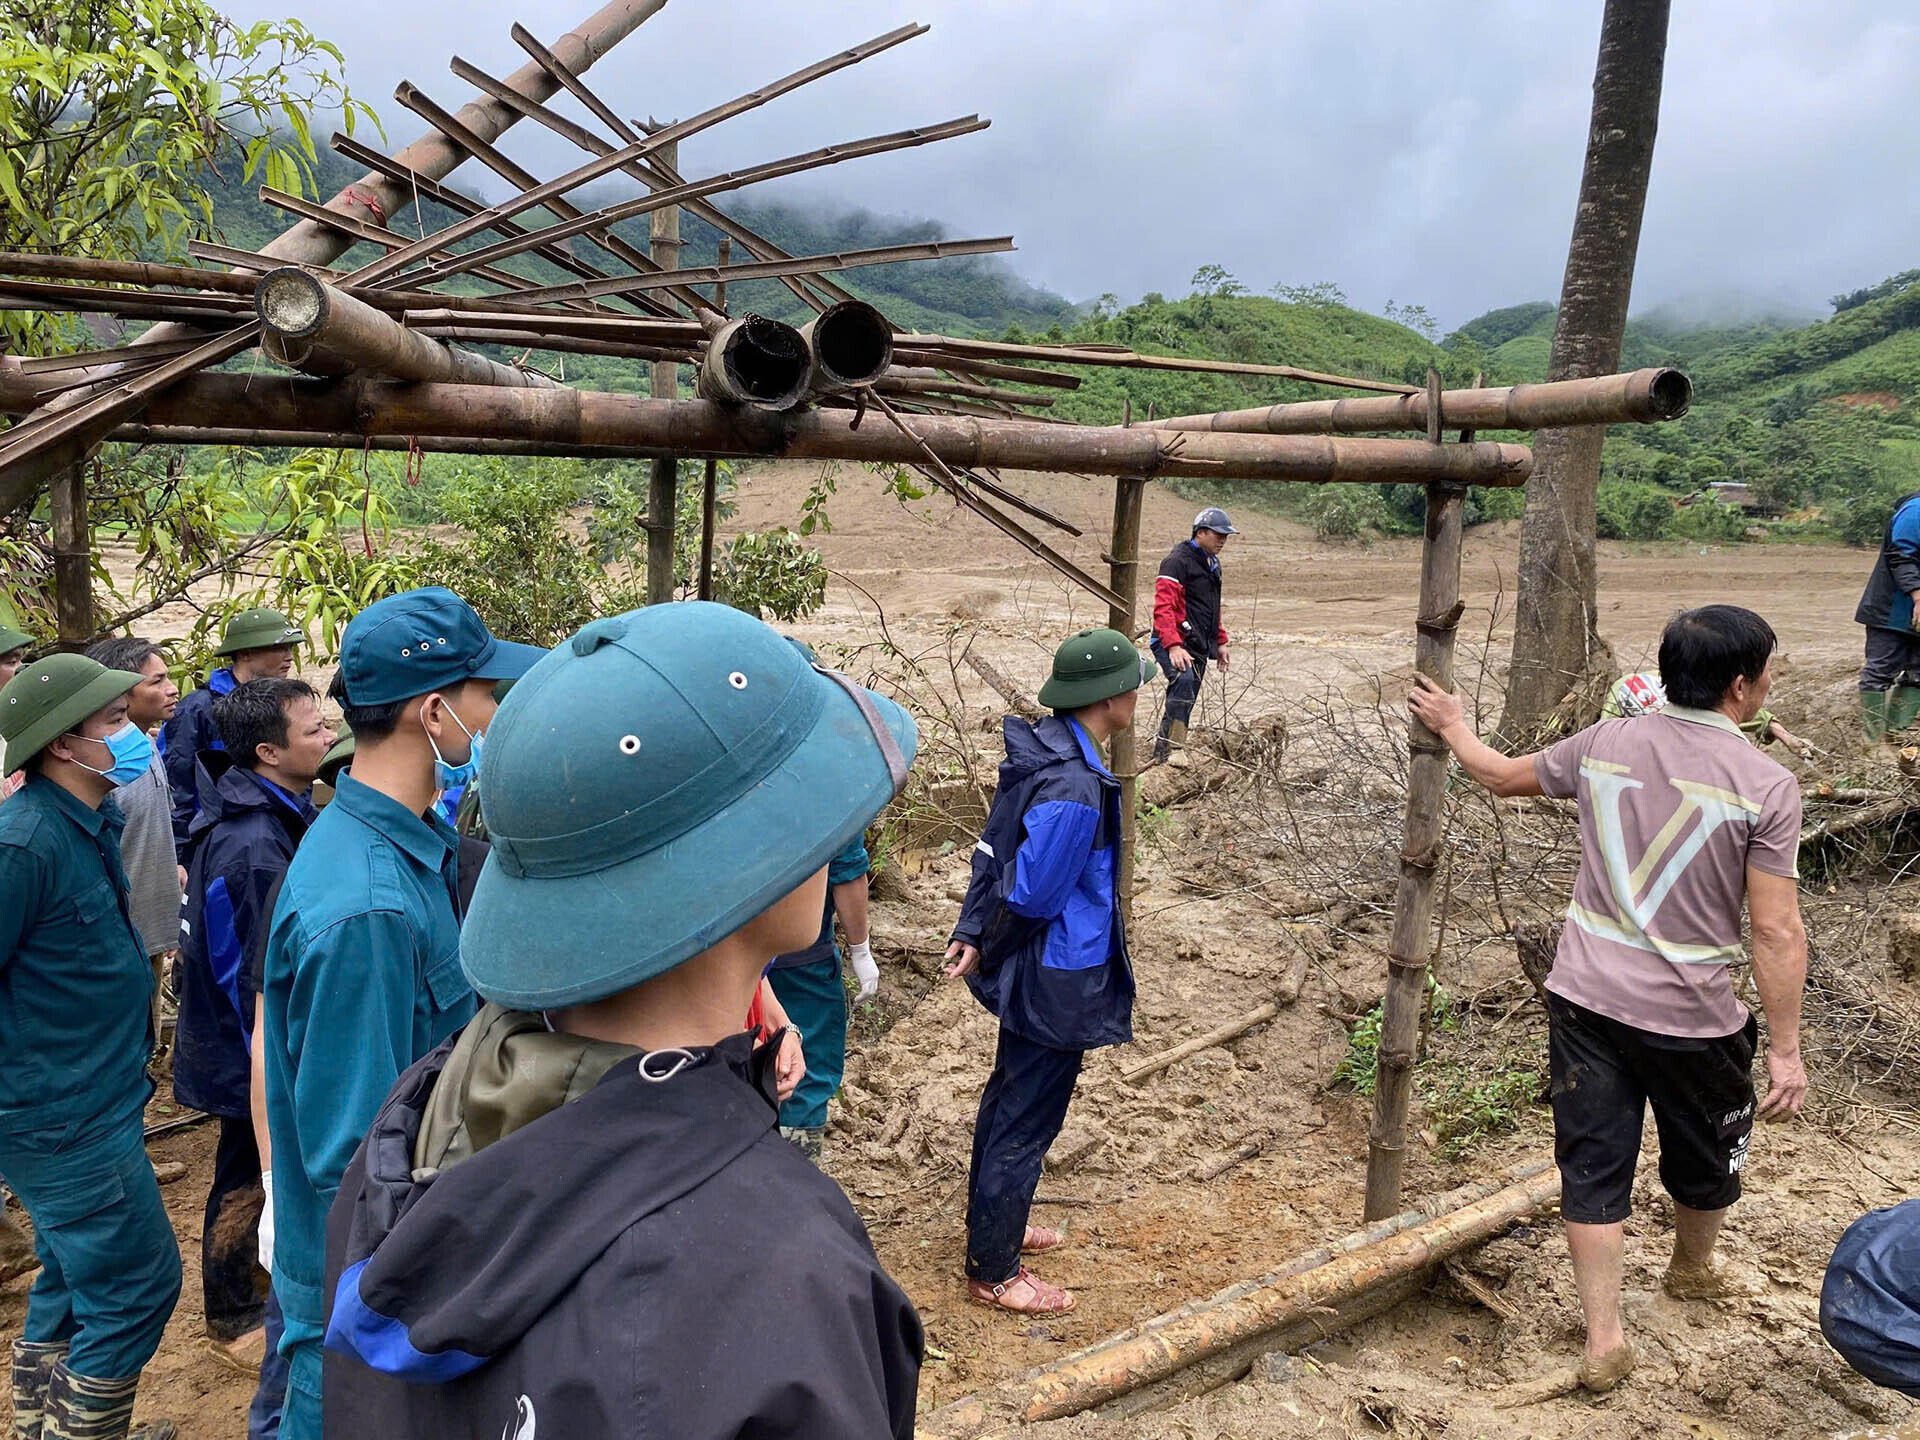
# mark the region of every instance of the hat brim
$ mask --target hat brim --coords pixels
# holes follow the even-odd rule
[[[1053,676],[1042,686],[1037,697],[1040,704],[1052,710],[1061,711],[1078,709],[1140,688],[1154,673],[1153,662],[1141,656],[1137,665],[1123,668],[1107,674],[1064,680]]]
[[[296,647],[308,637],[296,627],[289,626],[283,631],[267,632],[251,637],[238,637],[225,641],[211,653],[225,657],[253,650]]]
[[[5,741],[7,776],[17,773],[49,744],[142,682],[142,675],[118,670],[105,670],[16,736]]]
[[[25,633],[0,624],[0,655],[5,655],[17,650],[29,648],[34,644],[33,637]]]
[[[493,641],[491,650],[476,661],[470,678],[498,682],[517,681],[550,652],[545,648],[520,643],[500,640],[496,637]]]
[[[463,929],[460,961],[470,983],[483,998],[513,1009],[546,1010],[606,998],[670,970],[741,928],[822,868],[868,826],[895,794],[889,766],[856,702],[831,679],[814,677],[831,691],[811,732],[778,767],[711,819],[657,849],[589,875],[538,879],[508,874],[495,853],[482,870]],[[903,708],[876,695],[872,701],[909,763],[917,749],[918,727]]]

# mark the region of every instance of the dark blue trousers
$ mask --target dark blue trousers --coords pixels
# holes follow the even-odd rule
[[[1156,640],[1150,648],[1168,682],[1164,711],[1159,733],[1162,738],[1169,736],[1174,724],[1188,724],[1199,694],[1208,662],[1203,656],[1193,655],[1192,663],[1186,671],[1175,671],[1166,651]]]
[[[1001,1029],[993,1070],[983,1092],[976,1121],[968,1193],[966,1275],[993,1285],[1013,1278],[1020,1266],[1020,1251],[1045,1154],[1060,1133],[1085,1052],[1050,1048]]]
[[[269,1290],[265,1313],[266,1347],[257,1388],[248,1413],[248,1440],[276,1440],[286,1397],[288,1362],[278,1351],[284,1325],[277,1300]]]

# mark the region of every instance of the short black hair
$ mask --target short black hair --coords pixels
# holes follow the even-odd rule
[[[157,644],[137,636],[119,636],[100,640],[87,648],[85,655],[107,669],[140,674],[148,660],[155,655],[165,656]]]
[[[1716,604],[1681,612],[1668,623],[1662,635],[1657,662],[1669,703],[1689,708],[1708,709],[1718,707],[1737,677],[1758,680],[1777,644],[1776,633],[1759,614],[1739,606]]]
[[[363,742],[384,740],[394,732],[408,703],[406,699],[379,705],[356,705],[348,699],[342,672],[336,671],[327,691],[328,698],[339,705],[344,721],[356,739],[356,745]]]
[[[251,770],[259,765],[257,747],[263,743],[283,747],[289,743],[288,706],[299,699],[319,700],[318,694],[308,682],[292,678],[266,678],[245,682],[213,702],[213,717],[222,742],[234,763]]]

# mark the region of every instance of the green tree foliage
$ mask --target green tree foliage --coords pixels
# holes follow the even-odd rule
[[[240,153],[247,176],[295,192],[310,182],[317,154],[306,118],[311,107],[343,110],[347,129],[370,112],[346,90],[340,51],[293,19],[236,25],[201,0],[87,0],[40,4],[8,0],[0,25],[0,249],[63,251],[101,257],[182,254],[188,237],[211,230],[215,216],[208,182],[223,155]],[[32,317],[7,316],[5,333],[17,349],[56,342]]]
[[[790,530],[781,528],[735,536],[715,558],[714,598],[757,617],[789,622],[813,613],[824,603],[827,572],[823,558]]]

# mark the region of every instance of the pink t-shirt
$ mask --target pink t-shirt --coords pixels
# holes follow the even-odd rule
[[[1791,773],[1752,746],[1730,719],[1717,712],[1670,706],[1660,714],[1604,721],[1543,751],[1534,759],[1537,778],[1547,796],[1578,799],[1582,858],[1548,989],[1569,1001],[1643,1030],[1685,1038],[1729,1036],[1746,1024],[1747,1010],[1734,996],[1727,966],[1740,957],[1746,868],[1794,879],[1801,818],[1800,788]]]

